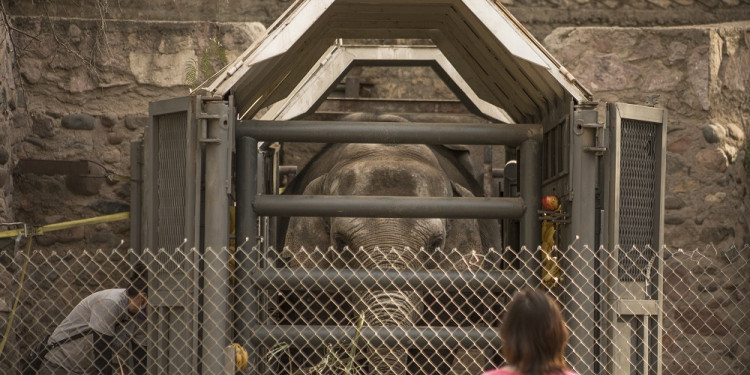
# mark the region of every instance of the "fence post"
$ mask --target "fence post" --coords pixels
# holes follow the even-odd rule
[[[583,375],[594,373],[595,358],[594,353],[595,342],[592,327],[599,322],[594,321],[595,311],[595,281],[594,254],[591,249],[597,247],[595,233],[596,219],[596,193],[598,162],[596,153],[586,149],[596,146],[595,129],[588,125],[597,123],[597,112],[592,108],[581,107],[576,109],[571,131],[571,193],[572,197],[570,235],[579,237],[572,247],[567,251],[565,257],[570,270],[566,286],[569,299],[567,309],[570,313],[568,325],[571,334],[569,344],[573,354],[569,361],[574,370]]]
[[[532,275],[530,281],[536,286],[540,279],[532,276],[539,275],[540,265],[540,258],[537,250],[541,243],[541,225],[538,212],[541,204],[541,167],[540,163],[541,155],[540,145],[538,141],[530,139],[522,143],[520,147],[519,170],[518,168],[520,187],[519,185],[520,194],[523,200],[525,209],[520,222],[520,228],[521,248],[525,247],[527,251],[521,251],[520,255],[523,268],[527,269]]]
[[[130,255],[130,263],[135,264],[138,260],[138,256],[142,254],[143,248],[141,243],[142,235],[141,229],[142,217],[142,186],[143,176],[142,172],[143,154],[142,141],[132,141],[130,147],[131,168],[130,171],[131,176],[130,181],[131,200],[130,211],[130,246],[133,251]]]
[[[256,363],[254,357],[257,351],[248,347],[252,333],[252,326],[257,324],[258,304],[257,300],[258,290],[254,286],[249,273],[258,266],[258,257],[253,256],[258,237],[257,215],[253,209],[252,202],[257,193],[258,141],[249,137],[239,137],[237,141],[237,159],[236,163],[237,183],[236,189],[237,193],[236,222],[237,266],[236,271],[237,281],[236,292],[238,317],[235,326],[238,343],[249,349],[249,361],[251,365]]]
[[[203,374],[220,375],[224,373],[224,348],[228,345],[229,321],[229,217],[229,193],[231,189],[229,171],[232,162],[229,157],[233,138],[229,135],[230,123],[228,106],[227,102],[206,102],[207,138],[202,140],[206,145],[205,194],[205,257],[204,273],[205,281],[203,306],[204,312],[203,335],[204,339],[203,354]]]

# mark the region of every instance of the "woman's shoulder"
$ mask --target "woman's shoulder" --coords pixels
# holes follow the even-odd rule
[[[509,369],[503,368],[495,368],[497,369],[493,369],[485,371],[482,375],[515,375],[519,374],[518,372],[507,370]]]
[[[510,369],[503,367],[504,368],[499,368],[485,371],[482,375],[522,375],[520,372],[514,371]],[[569,370],[565,370],[563,375],[578,375],[576,372]]]

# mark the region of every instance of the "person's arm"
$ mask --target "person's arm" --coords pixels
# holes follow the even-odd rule
[[[93,331],[93,348],[94,354],[93,365],[96,374],[107,375],[112,375],[111,359],[113,354],[112,347],[115,338],[114,336],[104,335],[96,331]]]

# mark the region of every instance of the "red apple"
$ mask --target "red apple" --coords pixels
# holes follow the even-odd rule
[[[542,206],[544,210],[550,211],[554,211],[558,209],[559,207],[559,198],[554,195],[547,195],[542,198]]]

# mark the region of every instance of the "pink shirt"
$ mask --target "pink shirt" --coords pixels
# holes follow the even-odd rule
[[[514,371],[509,370],[505,368],[498,368],[500,369],[495,369],[486,371],[481,375],[524,375],[520,372]],[[563,375],[578,375],[574,372],[569,370],[565,370]]]

